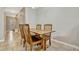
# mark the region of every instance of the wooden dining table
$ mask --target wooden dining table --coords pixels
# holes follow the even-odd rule
[[[46,38],[45,34],[55,32],[55,30],[49,31],[50,30],[45,31],[47,30],[37,30],[33,28],[32,28],[29,30],[33,33],[40,35],[41,39],[42,37],[42,42],[43,50],[46,50]]]

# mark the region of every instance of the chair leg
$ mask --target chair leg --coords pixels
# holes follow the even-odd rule
[[[42,50],[43,48],[43,44],[41,42],[40,46]]]
[[[32,51],[32,45],[30,45],[30,51]]]
[[[44,41],[44,50],[46,50],[46,38]]]
[[[27,52],[27,43],[25,43],[25,49]]]
[[[23,43],[22,38],[20,41],[21,46]]]
[[[49,38],[49,44],[51,47],[51,38]]]
[[[23,47],[24,43],[24,40],[22,38],[21,40],[21,44]]]
[[[25,47],[26,41],[24,39],[23,43],[23,47]]]

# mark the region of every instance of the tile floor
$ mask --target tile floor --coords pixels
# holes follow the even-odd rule
[[[12,41],[9,40],[9,36],[7,32],[7,37],[6,41],[2,42],[0,42],[0,51],[25,51],[25,49],[20,42],[21,42],[21,40],[20,33],[17,33],[13,32],[13,37]],[[64,45],[59,43],[52,40],[52,45],[51,46],[47,46],[49,47],[45,50],[48,51],[79,51],[79,49],[77,49]],[[33,49],[33,51],[43,51],[39,48],[41,47],[34,46]],[[29,47],[29,45],[27,46]],[[29,48],[28,49],[29,52]],[[48,45],[48,44],[47,43],[47,45]]]

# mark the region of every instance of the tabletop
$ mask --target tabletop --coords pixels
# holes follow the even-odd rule
[[[37,34],[43,34],[55,32],[55,30],[49,31],[51,30],[37,30],[32,28],[30,31]]]

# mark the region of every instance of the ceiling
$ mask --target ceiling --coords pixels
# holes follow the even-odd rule
[[[23,8],[21,7],[5,7],[5,10],[6,16],[10,16],[15,17],[18,12]]]

